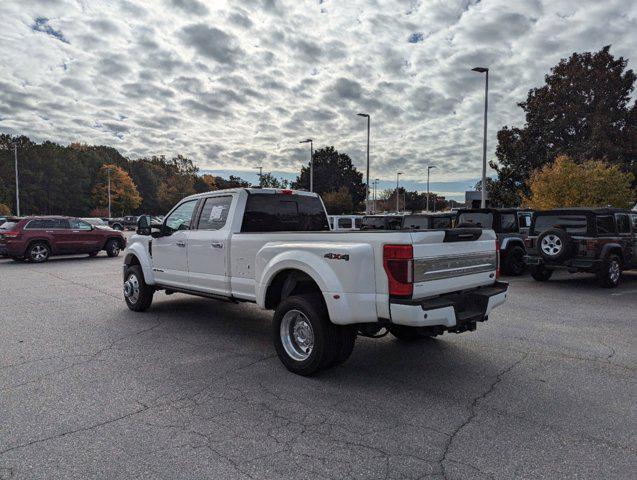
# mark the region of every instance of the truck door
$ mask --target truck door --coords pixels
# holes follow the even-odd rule
[[[164,227],[168,234],[152,241],[152,254],[153,270],[156,282],[162,285],[173,286],[188,288],[188,270],[187,247],[191,226],[197,203],[196,199],[181,203],[171,211],[164,221]]]
[[[228,241],[230,233],[230,226],[227,220],[233,197],[228,195],[212,196],[205,199],[197,219],[195,227],[189,232],[188,251],[189,284],[196,290],[226,296],[230,295],[227,264],[228,260]]]

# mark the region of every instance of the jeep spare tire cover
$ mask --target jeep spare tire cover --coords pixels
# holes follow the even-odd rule
[[[571,252],[570,245],[570,240],[569,236],[565,230],[554,228],[546,231],[539,235],[537,243],[537,246],[539,253],[545,260],[553,262],[563,261],[569,257]]]

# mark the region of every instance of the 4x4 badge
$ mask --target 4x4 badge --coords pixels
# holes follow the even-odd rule
[[[338,260],[342,260],[349,261],[349,254],[328,253],[327,253],[324,256],[324,258]]]

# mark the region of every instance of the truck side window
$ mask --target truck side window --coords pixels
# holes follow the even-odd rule
[[[503,232],[511,232],[517,230],[517,219],[515,213],[505,213],[501,215],[501,228]]]
[[[176,208],[165,220],[165,225],[173,230],[189,230],[191,227],[191,222],[194,210],[198,200],[192,200],[183,203]]]
[[[630,233],[630,223],[627,214],[617,214],[616,217],[617,226],[619,234],[620,233]]]
[[[597,232],[599,235],[608,234],[615,234],[615,228],[612,216],[597,216],[596,220]]]
[[[216,197],[210,197],[206,199],[199,220],[197,228],[200,230],[218,230],[224,227],[226,223],[230,207],[232,200],[232,196],[220,196]]]
[[[434,217],[433,220],[433,228],[435,229],[450,228],[452,227],[452,223],[451,218],[446,217],[442,217],[438,218]]]

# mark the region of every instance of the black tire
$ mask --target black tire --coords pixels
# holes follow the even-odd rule
[[[534,266],[530,267],[530,273],[534,280],[543,282],[549,280],[553,273],[553,270],[547,268],[542,265]]]
[[[111,228],[115,229],[113,230],[123,231],[123,226],[121,224],[117,223],[114,223]]]
[[[26,261],[26,258],[22,257],[11,257],[11,258],[13,261],[21,263]]]
[[[606,288],[615,288],[619,285],[621,276],[621,270],[622,266],[620,257],[615,254],[611,254],[603,263],[601,270],[596,274],[599,285]]]
[[[553,228],[545,231],[538,236],[537,243],[537,249],[540,256],[549,262],[561,262],[569,258],[572,252],[571,243],[571,239],[566,231],[558,228]]]
[[[525,250],[520,246],[516,245],[507,249],[506,255],[503,261],[502,267],[505,274],[513,276],[519,276],[523,274],[526,269],[526,265],[524,261]]]
[[[120,244],[118,240],[114,239],[109,239],[106,244],[104,249],[109,257],[116,257],[119,255],[120,251]]]
[[[334,358],[325,367],[326,369],[335,366],[337,366],[345,362],[351,355],[355,346],[356,334],[356,330],[349,326],[341,326],[335,325],[337,340],[337,344]]]
[[[276,351],[280,360],[288,370],[299,375],[308,376],[334,364],[339,352],[339,330],[331,322],[322,297],[315,294],[289,296],[279,304],[274,313],[272,328],[273,339]],[[303,331],[310,330],[312,335],[311,347],[294,338],[306,339],[307,335],[294,335],[297,326]]]
[[[426,333],[425,333],[420,329],[416,327],[405,326],[403,325],[393,324],[388,327],[389,332],[398,340],[404,342],[412,342],[426,338],[430,338],[432,336]]]
[[[27,250],[27,257],[30,262],[35,263],[41,263],[45,262],[49,259],[51,252],[49,245],[45,242],[37,241],[30,244]]]
[[[127,306],[130,310],[138,312],[146,311],[151,306],[154,293],[154,288],[146,284],[141,267],[137,264],[132,266],[127,266],[125,272],[124,295]],[[127,283],[130,282],[131,293],[135,293],[135,280],[137,287],[137,295],[133,295],[127,292]]]
[[[97,256],[99,252],[97,251],[93,252],[90,252],[89,255],[88,253],[89,257],[93,257]]]

